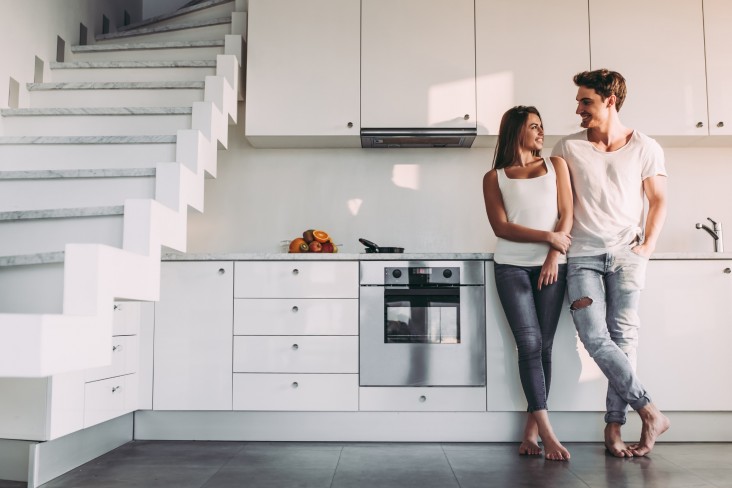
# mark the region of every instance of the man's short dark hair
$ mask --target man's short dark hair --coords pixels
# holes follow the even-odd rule
[[[616,98],[615,106],[617,111],[620,111],[627,93],[626,83],[624,78],[620,73],[604,69],[597,69],[599,70],[581,72],[575,75],[573,79],[574,83],[578,86],[594,89],[601,97],[603,101],[614,94]]]

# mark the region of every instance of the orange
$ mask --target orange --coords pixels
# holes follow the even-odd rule
[[[313,232],[313,236],[315,240],[321,243],[324,243],[328,241],[329,237],[329,236],[325,231],[319,230],[314,230]]]
[[[304,239],[299,237],[292,240],[289,246],[289,253],[294,253],[307,252],[308,246]]]

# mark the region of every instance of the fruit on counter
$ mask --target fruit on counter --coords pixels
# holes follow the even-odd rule
[[[321,243],[321,244],[329,241],[329,236],[325,231],[319,230],[313,230],[312,234],[315,240]]]
[[[293,239],[290,243],[289,248],[289,253],[301,253],[309,251],[309,247],[307,242],[302,238],[298,238]]]
[[[338,248],[328,233],[322,230],[309,229],[302,232],[302,237],[298,237],[292,240],[289,245],[289,253],[338,253]]]

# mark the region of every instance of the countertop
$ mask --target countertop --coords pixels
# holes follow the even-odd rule
[[[260,253],[183,253],[169,252],[162,255],[162,261],[299,261],[304,260],[327,261],[401,260],[493,260],[493,253],[405,253],[401,254],[359,253],[286,253],[282,252]],[[667,253],[655,253],[650,260],[732,260],[732,253],[696,252],[669,252]]]

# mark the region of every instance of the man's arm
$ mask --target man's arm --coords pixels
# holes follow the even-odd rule
[[[634,252],[645,257],[649,257],[655,249],[657,241],[666,218],[667,210],[666,187],[667,180],[665,176],[659,175],[646,178],[643,182],[643,189],[649,204],[648,214],[646,218],[645,234],[643,243],[633,248]]]

